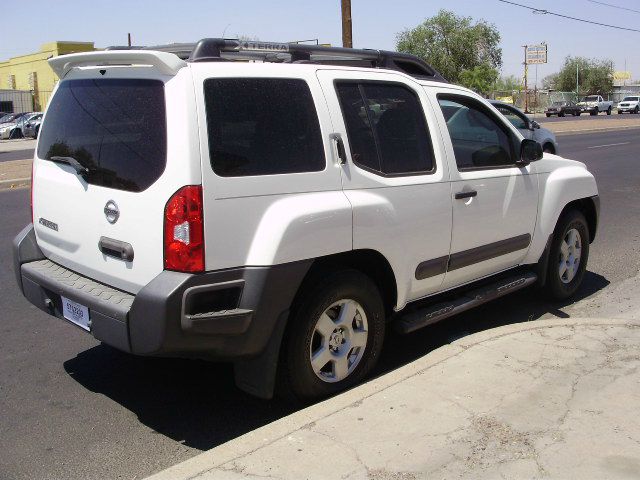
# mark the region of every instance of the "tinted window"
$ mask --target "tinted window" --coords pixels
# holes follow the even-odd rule
[[[423,112],[418,99],[415,94],[405,87],[395,84],[338,82],[336,86],[341,107],[347,130],[353,162],[364,168],[389,175],[420,173],[433,171],[433,155],[428,131]]]
[[[211,166],[216,174],[222,176],[251,176],[319,171],[325,168],[325,158],[317,114],[308,85],[303,80],[289,79],[232,78],[228,79],[207,79],[204,85]]]
[[[501,114],[502,113],[517,129],[528,129],[528,124],[526,119],[521,116],[513,110],[508,107],[501,105],[497,104],[493,106],[495,106]]]
[[[510,136],[483,105],[468,98],[439,96],[439,102],[444,113],[453,147],[457,165],[460,170],[467,169],[508,166],[513,165],[513,161]]]
[[[42,125],[38,147],[38,158],[49,159],[53,156],[66,156],[74,158],[90,171],[84,177],[88,183],[128,191],[141,191],[147,188],[161,176],[166,164],[166,120],[163,82],[154,80],[130,79],[84,79],[62,81],[48,108],[47,121]]]

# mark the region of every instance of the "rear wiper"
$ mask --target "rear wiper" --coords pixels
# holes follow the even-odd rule
[[[79,161],[72,157],[68,156],[53,156],[49,159],[54,162],[68,165],[75,169],[78,174],[82,175],[86,175],[91,172],[89,168],[82,165]]]

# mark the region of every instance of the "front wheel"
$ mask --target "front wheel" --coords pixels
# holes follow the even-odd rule
[[[639,110],[640,112],[640,107],[638,106],[636,106],[633,112],[635,113],[633,114],[638,114]]]
[[[548,266],[546,287],[549,294],[553,299],[560,300],[566,299],[575,293],[581,285],[586,269],[589,253],[589,229],[584,215],[579,210],[569,210],[562,215],[557,224],[552,241]]]
[[[560,117],[564,117],[565,115],[566,114],[561,112],[558,116]]]
[[[297,399],[306,402],[326,397],[347,389],[359,383],[373,368],[379,357],[385,333],[385,321],[384,308],[378,288],[370,278],[356,270],[341,270],[321,277],[301,295],[289,324],[281,354],[282,363],[279,372],[284,395],[292,395]]]

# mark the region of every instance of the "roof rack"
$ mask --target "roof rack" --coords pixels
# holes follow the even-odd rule
[[[177,43],[166,45],[143,47],[108,47],[107,50],[154,50],[172,53],[189,62],[198,62],[248,60],[281,63],[307,63],[389,69],[399,71],[417,78],[443,82],[448,82],[439,72],[416,56],[390,51],[367,49],[356,49],[292,43],[283,43],[217,38],[206,38],[194,43]]]

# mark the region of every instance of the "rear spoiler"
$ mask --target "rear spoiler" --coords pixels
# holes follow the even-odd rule
[[[163,74],[170,75],[176,75],[179,70],[187,65],[185,61],[171,53],[155,51],[127,50],[111,50],[107,51],[101,51],[70,54],[54,57],[48,60],[49,64],[61,80],[73,67],[88,66],[129,65],[146,65],[154,67]]]

